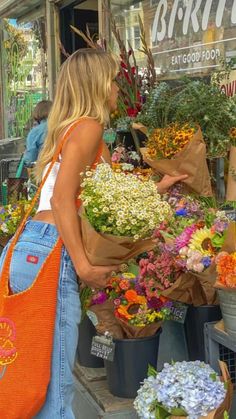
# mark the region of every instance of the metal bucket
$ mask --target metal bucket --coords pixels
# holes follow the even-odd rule
[[[225,330],[236,342],[236,292],[232,291],[222,290],[218,290],[218,292],[220,303],[223,318],[224,322]]]

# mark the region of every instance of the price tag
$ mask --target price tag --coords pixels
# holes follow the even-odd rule
[[[178,302],[174,302],[172,303],[170,319],[171,320],[184,324],[187,312],[188,306],[188,305]]]
[[[98,320],[96,314],[89,310],[87,310],[86,314],[95,327],[98,325]]]
[[[115,344],[112,340],[112,339],[107,337],[103,335],[104,336],[94,336],[92,340],[91,350],[91,354],[100,358],[105,359],[103,360],[113,361],[114,357],[115,349]]]

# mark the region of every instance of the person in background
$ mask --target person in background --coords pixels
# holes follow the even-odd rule
[[[44,142],[44,140],[47,134],[47,119],[51,109],[52,102],[48,100],[43,100],[38,103],[33,111],[33,115],[34,125],[27,137],[26,142],[26,148],[25,152],[23,156],[24,165],[27,167],[31,167],[33,162],[37,161],[40,150]]]

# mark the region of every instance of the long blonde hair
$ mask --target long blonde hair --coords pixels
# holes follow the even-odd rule
[[[58,141],[64,129],[79,118],[84,116],[93,118],[103,125],[109,121],[109,101],[111,92],[112,80],[116,77],[118,70],[118,59],[111,54],[99,49],[86,49],[79,49],[69,57],[62,66],[58,77],[55,97],[51,111],[48,118],[48,132],[37,162],[35,170],[35,177],[38,182],[42,179],[43,172],[46,164],[50,162],[55,152]]]

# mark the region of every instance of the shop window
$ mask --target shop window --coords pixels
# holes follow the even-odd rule
[[[133,26],[129,27],[126,28],[126,34],[127,48],[129,45],[130,44],[134,50],[138,50],[140,47],[140,29],[138,25],[137,26]]]

